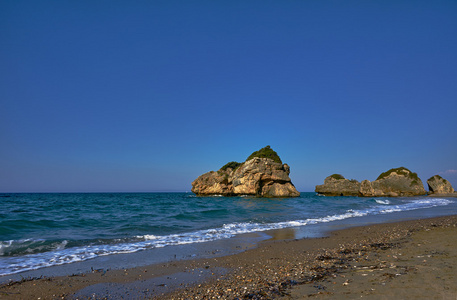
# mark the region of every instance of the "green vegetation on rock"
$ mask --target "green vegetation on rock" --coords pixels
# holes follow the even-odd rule
[[[282,162],[278,154],[277,154],[269,145],[251,154],[246,160],[247,161],[256,157],[261,158],[267,158],[271,159],[276,162],[282,164]]]
[[[330,176],[330,177],[337,180],[342,180],[346,178],[340,174],[333,174],[331,175]]]
[[[407,176],[407,177],[412,179],[418,183],[419,179],[417,173],[414,173],[404,167],[401,167],[397,168],[391,169],[385,172],[380,174],[377,179],[378,180],[388,177],[391,173],[397,173],[398,175],[402,175]]]
[[[439,180],[441,180],[445,183],[447,184],[448,181],[440,176],[441,175],[435,175],[431,177],[426,181],[434,180],[433,179],[435,178]]]
[[[230,162],[224,165],[220,170],[225,171],[229,168],[233,169],[231,170],[235,170],[243,163],[235,162],[237,161],[234,161]]]

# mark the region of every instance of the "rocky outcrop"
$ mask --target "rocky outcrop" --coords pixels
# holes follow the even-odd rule
[[[323,185],[316,186],[316,192],[323,195],[330,196],[352,196],[375,197],[417,196],[426,194],[422,181],[417,175],[404,167],[400,167],[383,173],[374,181],[365,180],[359,183],[355,180],[346,180],[343,176],[335,174],[326,178]]]
[[[427,182],[429,189],[429,194],[452,194],[455,192],[454,189],[450,183],[450,182],[438,175],[433,176],[427,180]]]
[[[373,194],[365,194],[361,192],[361,196],[386,196],[390,197],[405,196],[412,196],[425,195],[426,193],[424,186],[421,180],[416,173],[412,172],[406,168],[400,167],[401,168],[391,169],[388,171],[381,174],[375,181],[371,182],[371,185],[373,190]]]
[[[234,162],[229,163],[216,172],[212,171],[199,176],[192,184],[192,192],[199,196],[208,196],[215,195],[232,196],[247,195],[259,197],[296,197],[300,195],[289,178],[290,168],[287,164],[283,164],[277,154],[268,146],[255,152],[242,164]]]
[[[358,196],[361,184],[355,180],[349,180],[345,178],[339,174],[334,174],[329,176],[324,180],[324,185],[316,185],[315,191],[319,194],[327,196]]]
[[[363,180],[361,183],[361,184],[358,195],[361,196],[371,197],[375,196],[375,191],[372,185],[371,181],[367,180]]]
[[[216,172],[212,171],[204,174],[198,177],[192,184],[192,192],[198,195],[233,195],[233,186],[231,182],[229,184],[229,176],[233,171],[232,169],[228,169],[224,171],[220,170]]]

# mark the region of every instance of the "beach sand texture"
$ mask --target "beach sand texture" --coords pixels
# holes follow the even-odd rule
[[[334,232],[328,237],[287,241],[288,229],[272,232],[272,240],[261,243],[258,247],[235,255],[209,259],[181,261],[123,270],[95,270],[86,274],[12,282],[0,286],[0,299],[218,299],[353,299],[357,298],[382,299],[457,299],[457,216],[435,218],[350,228]]]

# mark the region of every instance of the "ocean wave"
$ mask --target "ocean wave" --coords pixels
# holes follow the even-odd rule
[[[379,204],[382,204],[387,205],[391,203],[389,200],[385,199],[375,199],[375,202]]]
[[[0,275],[12,274],[40,268],[88,260],[101,256],[124,253],[130,253],[144,250],[169,246],[206,242],[229,238],[239,234],[305,226],[311,224],[324,223],[370,215],[386,214],[401,211],[405,211],[438,206],[444,206],[454,202],[450,200],[438,198],[405,200],[399,204],[393,205],[382,200],[376,203],[381,204],[365,209],[348,209],[342,213],[320,217],[271,223],[245,222],[225,224],[221,227],[163,236],[157,235],[142,235],[134,236],[129,239],[120,239],[114,240],[110,243],[70,247],[68,240],[58,241],[32,240],[0,241]],[[19,252],[26,255],[18,255]]]
[[[64,249],[67,246],[68,242],[67,240],[55,241],[47,241],[43,239],[24,239],[20,240],[14,240],[0,241],[0,257],[5,256],[14,256],[24,254],[40,253],[45,252]]]

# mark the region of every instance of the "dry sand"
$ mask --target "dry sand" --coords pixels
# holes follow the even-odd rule
[[[95,270],[89,273],[70,276],[26,280],[0,285],[0,299],[146,299],[150,298],[165,299],[302,299],[306,298],[327,299],[353,299],[357,298],[380,299],[457,299],[457,216],[436,218],[359,227],[333,232],[330,237],[287,241],[288,229],[271,233],[276,239],[261,243],[259,247],[234,255],[217,258],[174,262],[125,270]]]

